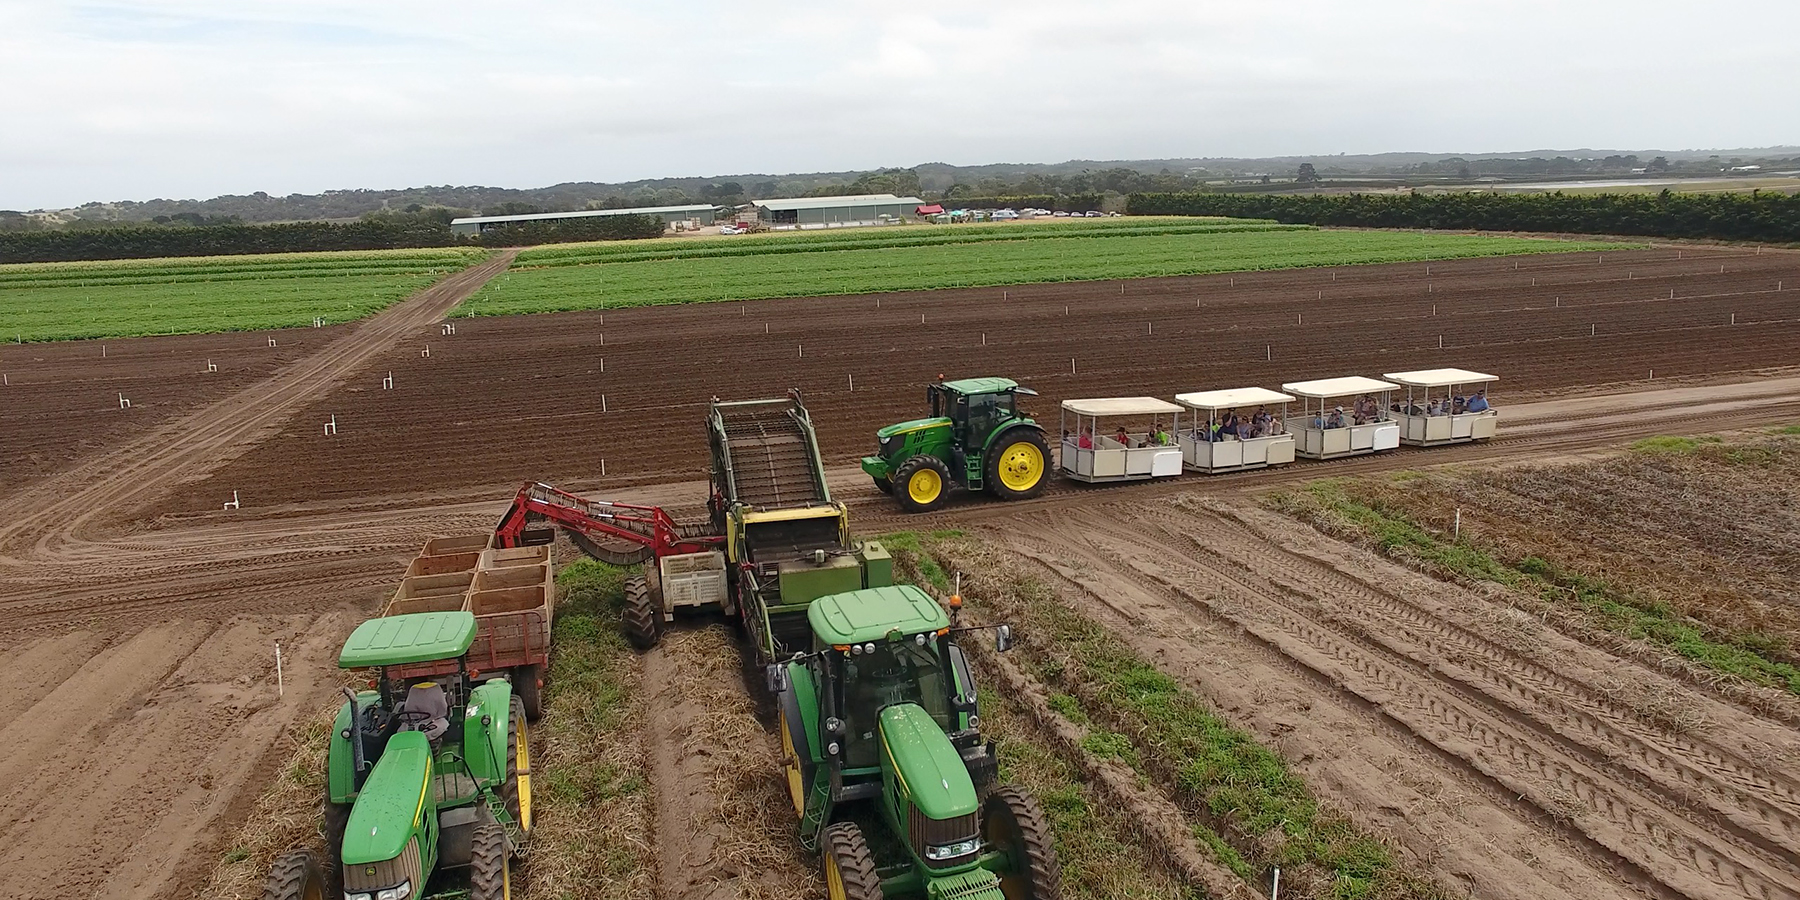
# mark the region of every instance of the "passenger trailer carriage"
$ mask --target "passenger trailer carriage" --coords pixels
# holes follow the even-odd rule
[[[1400,440],[1409,445],[1429,446],[1492,439],[1497,431],[1497,415],[1489,404],[1488,386],[1499,380],[1497,376],[1452,368],[1386,374],[1382,377],[1405,387],[1405,398],[1393,414],[1401,429]],[[1468,410],[1456,401],[1472,402],[1479,397],[1478,410]]]
[[[1180,406],[1152,397],[1068,399],[1061,404],[1062,439],[1058,467],[1066,477],[1090,483],[1140,480],[1181,475],[1182,451],[1172,438],[1180,432]],[[1129,419],[1131,423],[1103,429],[1101,421],[1116,422]],[[1132,425],[1143,425],[1142,430],[1132,431]],[[1076,430],[1068,429],[1072,417]]]
[[[1288,430],[1288,405],[1296,399],[1290,395],[1255,387],[1179,394],[1175,397],[1177,402],[1193,411],[1193,428],[1181,433],[1179,439],[1185,469],[1211,474],[1291,463],[1295,457],[1295,438]],[[1256,411],[1270,409],[1279,405],[1279,415],[1272,413],[1272,432],[1246,439],[1219,434],[1218,427],[1231,411],[1254,418]]]
[[[1296,452],[1300,456],[1317,459],[1325,459],[1373,453],[1398,448],[1400,429],[1390,409],[1391,396],[1397,385],[1360,376],[1335,378],[1283,384],[1282,390],[1302,399],[1302,419],[1297,427],[1289,426],[1297,440]],[[1374,401],[1374,413],[1367,421],[1358,421],[1352,409],[1343,405],[1347,399],[1353,405],[1366,399]]]

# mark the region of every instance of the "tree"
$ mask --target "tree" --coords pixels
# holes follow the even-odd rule
[[[1318,179],[1314,166],[1311,162],[1301,163],[1298,169],[1296,181],[1302,184],[1310,184],[1315,183]]]
[[[1650,172],[1665,172],[1669,170],[1670,166],[1669,162],[1665,156],[1657,156],[1650,161],[1646,168]]]

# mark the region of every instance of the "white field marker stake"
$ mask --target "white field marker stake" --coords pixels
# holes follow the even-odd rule
[[[1147,334],[1152,335],[1154,334],[1154,326],[1152,321],[1151,323],[1147,323]]]
[[[982,346],[987,346],[987,336],[984,331],[981,336],[982,342]]]
[[[600,462],[601,466],[601,472],[604,477],[606,474],[606,462],[604,458],[601,458]]]
[[[1433,304],[1432,311],[1432,316],[1438,316],[1438,308],[1437,304]]]
[[[607,396],[604,394],[601,395],[602,405],[602,412],[604,413],[608,411]]]
[[[441,334],[447,336],[456,334],[456,330],[455,325],[448,323],[443,323]]]
[[[1272,361],[1272,345],[1266,345],[1265,354],[1266,361]]]
[[[383,382],[383,390],[392,390],[394,385],[393,373],[390,371],[384,379]]]
[[[1073,356],[1071,359],[1071,375],[1076,374],[1076,360]]]
[[[765,334],[770,334],[770,324],[767,322],[765,322]]]
[[[798,351],[798,358],[803,358],[804,356],[803,344],[799,344],[801,345],[797,345]]]
[[[281,649],[278,640],[275,644],[275,659],[277,672],[278,686],[278,697],[284,696],[284,684]]]
[[[428,343],[420,353],[420,358],[430,358],[430,348]]]
[[[605,369],[605,362],[604,357],[599,357],[599,372],[604,375]]]
[[[1730,324],[1735,326],[1735,311],[1730,316]]]
[[[1654,370],[1650,368],[1648,376],[1648,380],[1654,380]]]
[[[848,391],[853,393],[854,389],[854,378],[853,374],[847,374],[848,382]]]
[[[1453,541],[1460,541],[1460,524],[1461,514],[1460,507],[1456,507],[1455,513],[1453,531]]]
[[[241,503],[238,491],[234,490],[232,493],[232,499],[224,503],[223,509],[228,510],[235,510],[241,508]]]
[[[275,338],[271,336],[267,339],[268,341],[268,346],[272,348],[278,346]]]
[[[1597,336],[1597,324],[1591,324],[1590,329],[1590,336]]]
[[[1069,309],[1068,305],[1065,305],[1064,312],[1065,317],[1069,315]]]
[[[598,333],[598,345],[604,348],[605,344],[604,337],[604,333]]]
[[[107,358],[107,345],[103,344],[102,347],[102,354],[103,358]]]
[[[925,314],[921,313],[920,316],[920,323],[921,325],[925,324]]]
[[[207,362],[207,367],[206,371],[209,373],[216,373],[218,370],[216,364],[210,358]]]
[[[1271,891],[1270,900],[1279,900],[1280,870],[1278,866],[1274,870],[1273,881]]]
[[[1670,299],[1675,299],[1675,289],[1672,287],[1670,291]]]
[[[0,372],[0,386],[9,386],[9,376],[8,376]]]
[[[119,396],[120,409],[131,409],[131,401],[128,399],[123,397],[122,392]]]
[[[328,422],[324,426],[324,434],[327,436],[334,436],[338,434],[338,424],[335,419],[335,414],[333,414]]]

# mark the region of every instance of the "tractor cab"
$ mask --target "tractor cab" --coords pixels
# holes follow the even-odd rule
[[[983,377],[933,383],[926,388],[929,416],[888,426],[877,432],[877,455],[862,459],[862,467],[881,491],[894,494],[907,511],[927,511],[941,505],[951,487],[960,486],[970,491],[988,491],[1006,499],[1023,499],[1040,493],[1047,470],[1048,448],[1041,428],[1018,408],[1019,396],[1036,396],[1036,392],[1007,378]]]
[[[347,900],[395,900],[451,894],[477,900],[498,900],[509,895],[511,860],[522,852],[531,826],[529,756],[524,705],[504,678],[473,684],[465,659],[478,631],[474,614],[462,610],[394,615],[364,621],[348,638],[339,655],[340,668],[373,670],[368,690],[345,689],[348,701],[340,708],[328,749],[324,816],[327,856],[322,862],[309,850],[294,850],[278,859],[265,885],[264,900],[281,900],[342,895]]]
[[[1046,842],[1025,839],[1023,830],[1042,827],[1042,813],[1028,796],[1014,788],[993,789],[998,767],[995,746],[981,735],[974,680],[947,613],[932,597],[911,584],[862,589],[819,598],[807,609],[814,640],[813,651],[770,666],[768,683],[777,701],[790,798],[800,819],[802,843],[822,851],[828,883],[870,883],[847,869],[865,866],[878,887],[868,898],[915,895],[1001,898],[1002,880],[1056,867]],[[852,804],[873,802],[880,820],[905,849],[904,855],[878,867],[850,814]],[[996,650],[1010,647],[1010,628],[996,628]]]

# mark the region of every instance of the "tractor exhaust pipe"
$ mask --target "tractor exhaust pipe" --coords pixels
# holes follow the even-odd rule
[[[356,786],[360,788],[360,782],[364,772],[366,763],[364,751],[361,716],[357,704],[357,695],[350,687],[343,687],[343,691],[350,701],[351,721],[346,738],[350,744],[353,764],[353,772]]]

